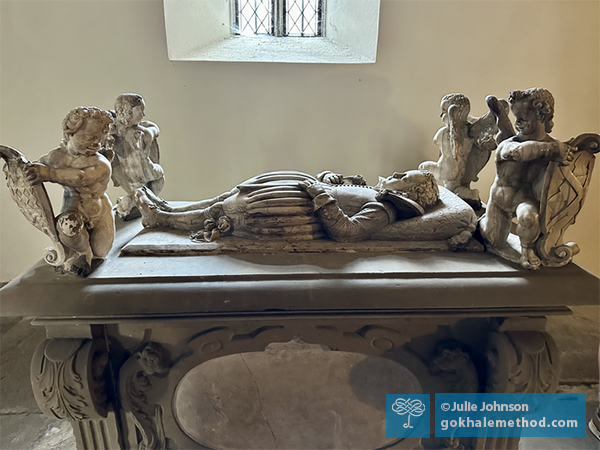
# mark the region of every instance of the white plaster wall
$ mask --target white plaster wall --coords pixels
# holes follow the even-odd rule
[[[231,16],[229,0],[166,0],[163,5],[165,17],[165,26],[168,31],[168,47],[170,59],[180,59],[199,47],[203,47],[221,39],[227,38],[231,35],[230,28]],[[164,34],[164,29],[160,29],[160,33]],[[200,21],[203,17],[208,19]]]
[[[325,29],[327,38],[343,44],[360,54],[365,56],[374,61],[376,57],[377,40],[378,36],[371,30],[377,30],[377,20],[379,16],[380,0],[327,0],[326,13],[326,25]]]
[[[555,136],[564,140],[582,132],[600,132],[600,14],[598,1],[428,1],[382,0],[377,64],[367,65],[333,65],[201,62],[172,62],[167,59],[162,1],[1,1],[0,6],[0,142],[20,149],[33,160],[59,143],[61,120],[72,107],[85,104],[110,108],[117,94],[130,91],[141,93],[147,101],[147,117],[160,125],[162,160],[167,176],[164,198],[190,200],[216,195],[254,174],[269,170],[294,169],[314,173],[326,168],[348,173],[361,173],[369,180],[391,171],[416,167],[420,161],[438,156],[431,139],[439,126],[439,100],[444,94],[458,91],[470,96],[474,115],[485,113],[485,95],[506,96],[509,90],[540,86],[550,89],[556,97]],[[49,240],[24,220],[3,185],[0,189],[0,280],[8,281],[40,258]],[[600,275],[599,246],[600,166],[595,174],[587,204],[567,237],[578,242],[583,249],[576,261]],[[493,178],[494,168],[488,164],[478,183],[485,199]],[[57,205],[60,201],[60,189],[51,189]],[[112,187],[109,193],[114,200],[120,191]]]

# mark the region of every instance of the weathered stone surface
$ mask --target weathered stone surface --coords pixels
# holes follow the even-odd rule
[[[40,413],[41,414],[4,415],[0,415],[0,447],[4,450],[76,450],[76,443],[72,431],[71,422],[52,419]]]
[[[352,353],[326,351],[315,345],[298,346],[294,343],[270,345],[265,352],[233,355],[212,360],[193,369],[181,381],[174,403],[179,422],[188,435],[212,448],[229,449],[270,449],[279,448],[348,449],[379,448],[396,440],[385,438],[385,393],[412,394],[422,392],[416,377],[402,366],[389,360]]]

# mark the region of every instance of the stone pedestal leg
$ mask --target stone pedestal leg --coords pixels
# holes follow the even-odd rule
[[[38,347],[31,362],[31,379],[34,396],[40,409],[49,417],[71,421],[79,450],[112,450],[123,448],[119,443],[118,421],[108,401],[105,385],[105,371],[108,361],[108,354],[104,339],[56,338],[44,340]]]
[[[490,333],[486,354],[487,360],[487,376],[485,393],[553,393],[557,391],[560,378],[560,365],[558,349],[552,337],[547,333],[543,331],[543,322],[540,330],[527,330],[528,327],[540,322],[534,319],[530,321],[514,320],[507,320],[500,324],[496,323],[495,330]],[[520,437],[487,437],[476,439],[476,449],[492,449],[496,450],[513,449],[518,450]]]

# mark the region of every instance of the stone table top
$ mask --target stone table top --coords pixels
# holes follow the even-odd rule
[[[413,316],[443,314],[490,316],[565,314],[569,312],[567,305],[598,304],[600,297],[600,279],[573,263],[559,269],[543,268],[537,271],[527,271],[488,253],[397,252],[237,254],[178,256],[123,256],[121,250],[143,229],[138,221],[119,224],[115,245],[105,261],[86,279],[60,274],[41,261],[0,290],[0,315],[74,319],[95,322],[141,318],[216,315],[291,314],[397,314]]]

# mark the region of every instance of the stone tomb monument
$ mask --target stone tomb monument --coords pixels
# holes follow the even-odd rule
[[[553,338],[544,330],[547,316],[570,313],[567,305],[596,304],[600,295],[598,279],[570,261],[577,247],[562,244],[562,236],[582,206],[599,140],[598,134],[585,134],[563,144],[549,136],[554,102],[545,90],[512,91],[507,103],[489,96],[484,128],[495,132],[497,178],[478,232],[475,211],[425,170],[394,172],[371,187],[358,175],[348,177],[328,171],[315,176],[293,171],[261,174],[216,197],[189,204],[166,202],[147,184],[134,193],[142,219],[118,222],[116,235],[105,189],[111,174],[110,113],[91,107],[76,108],[65,118],[63,143],[35,164],[11,147],[0,147],[11,192],[26,218],[51,237],[55,248],[46,259],[60,271],[41,261],[2,289],[2,315],[34,317],[33,323],[46,328],[48,338],[36,349],[31,368],[32,387],[39,406],[49,416],[71,421],[79,449],[340,448],[469,448],[517,449],[519,438],[446,438],[386,439],[383,396],[387,393],[486,392],[555,392],[560,378],[560,360]],[[443,103],[454,118],[442,135],[459,132],[482,145],[470,128],[476,124]],[[42,184],[47,181],[63,184],[66,198],[61,213],[55,217]],[[459,146],[470,143],[454,136],[454,150],[442,149],[442,156],[460,156]],[[286,365],[286,358],[294,352],[303,358],[297,366]],[[313,377],[323,384],[308,390],[302,382]],[[516,117],[516,134],[508,118],[507,104]],[[328,386],[336,386],[338,397],[327,396]],[[505,203],[508,192],[518,201]]]

